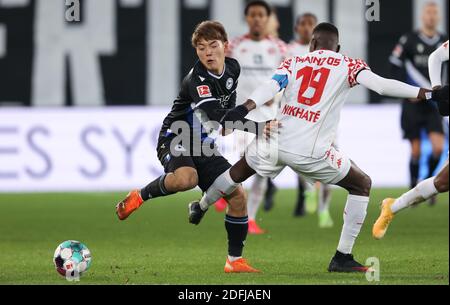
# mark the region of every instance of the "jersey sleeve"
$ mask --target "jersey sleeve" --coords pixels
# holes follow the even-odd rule
[[[348,67],[348,71],[347,80],[348,84],[351,88],[356,86],[360,83],[357,82],[357,77],[360,72],[364,70],[370,70],[369,66],[364,60],[360,59],[354,59],[346,57],[345,56],[345,60],[347,63]]]
[[[406,58],[407,50],[408,37],[409,36],[405,35],[400,38],[398,43],[396,45],[390,57],[389,58],[390,63],[395,66],[400,68],[403,67],[404,62]]]
[[[290,78],[291,78],[293,69],[293,65],[296,57],[292,57],[287,59],[282,62],[280,66],[275,72],[272,78],[272,80],[276,81],[280,87],[280,91],[288,86]]]
[[[443,85],[441,80],[442,74],[442,63],[449,60],[449,45],[448,47],[449,42],[447,41],[430,55],[428,64],[429,68],[429,74],[432,88]]]

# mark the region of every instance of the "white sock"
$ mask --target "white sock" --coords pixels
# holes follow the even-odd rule
[[[231,262],[233,262],[238,260],[242,258],[243,257],[239,257],[229,256],[228,254],[228,260]]]
[[[203,211],[205,211],[218,200],[223,197],[225,197],[233,193],[239,184],[233,181],[230,175],[230,170],[228,170],[218,177],[207,191],[203,196],[200,202],[200,206]]]
[[[409,191],[405,193],[395,201],[391,208],[392,212],[397,213],[402,210],[411,206],[425,201],[438,194],[438,192],[434,184],[435,176],[419,183],[416,187]]]
[[[339,243],[337,250],[344,254],[351,254],[355,241],[359,234],[367,213],[367,208],[369,201],[369,197],[350,195],[349,194],[344,212],[344,223]]]
[[[320,183],[319,189],[318,204],[318,212],[320,213],[329,210],[329,206],[331,201],[331,192],[328,185]]]
[[[256,219],[256,215],[261,204],[265,193],[267,189],[268,179],[259,175],[255,175],[253,183],[248,196],[248,216],[250,220],[254,220]]]

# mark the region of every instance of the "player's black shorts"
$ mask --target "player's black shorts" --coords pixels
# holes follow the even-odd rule
[[[202,156],[174,156],[171,152],[171,142],[174,137],[161,137],[158,141],[157,153],[160,161],[163,166],[166,173],[172,173],[179,168],[184,167],[190,167],[196,169],[199,181],[198,185],[203,192],[206,192],[218,177],[230,168],[231,168],[231,164],[219,153],[215,151],[214,155],[210,156],[200,155]],[[183,149],[183,147],[179,147],[179,149]]]
[[[405,100],[402,105],[401,125],[403,132],[404,138],[411,140],[416,139],[420,139],[421,135],[421,130],[424,129],[428,133],[434,132],[444,134],[442,117],[440,115],[437,108],[433,104],[427,103],[412,103]]]

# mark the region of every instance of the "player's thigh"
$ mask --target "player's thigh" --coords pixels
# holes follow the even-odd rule
[[[165,138],[159,140],[157,151],[158,157],[164,169],[165,173],[170,174],[166,177],[165,182],[167,189],[172,192],[182,191],[191,189],[197,186],[198,182],[198,176],[196,167],[191,156],[175,153],[170,150],[170,138],[164,139]]]
[[[268,142],[255,139],[248,147],[245,155],[245,159],[249,167],[253,169],[257,174],[263,177],[268,177],[274,179],[284,169],[285,165],[281,161],[279,157],[279,152],[277,147],[270,145]]]
[[[198,176],[198,185],[204,193],[211,187],[211,186],[217,178],[231,168],[231,164],[221,155],[217,152],[212,156],[206,156],[192,157],[197,170]]]
[[[421,130],[423,127],[423,119],[424,121],[423,114],[417,105],[407,102],[402,103],[401,126],[404,139],[411,141],[416,139],[420,139],[421,134]]]

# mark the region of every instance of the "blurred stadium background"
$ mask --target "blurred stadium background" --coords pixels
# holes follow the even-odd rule
[[[197,0],[171,1],[149,0],[80,0],[80,22],[67,22],[65,18],[65,0],[0,0],[0,191],[43,191],[124,190],[137,185],[141,185],[159,175],[161,170],[154,149],[161,122],[177,94],[181,79],[195,63],[196,57],[190,43],[190,36],[196,24],[206,19],[214,19],[223,22],[232,38],[247,32],[243,11],[246,0],[217,1]],[[374,71],[384,76],[389,76],[389,56],[402,34],[420,26],[420,10],[426,1],[418,0],[380,1],[379,21],[368,21],[365,14],[378,1],[346,0],[278,0],[270,2],[276,9],[280,22],[280,38],[287,42],[295,38],[293,30],[296,16],[305,12],[313,12],[322,21],[332,21],[340,28],[343,51],[346,55],[365,59]],[[383,98],[359,87],[351,95],[344,111],[339,136],[339,146],[373,177],[375,185],[379,187],[402,187],[408,185],[409,144],[402,140],[400,125],[400,102]],[[448,1],[440,0],[441,14],[440,32],[446,33],[448,28]],[[281,187],[296,187],[291,171],[286,171],[275,182]],[[232,153],[233,140],[225,139],[224,152],[233,162],[238,157]],[[430,150],[429,143],[424,140],[422,176],[426,173],[426,161]]]

